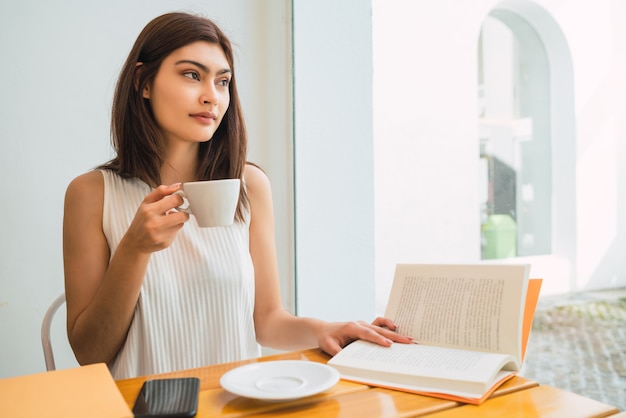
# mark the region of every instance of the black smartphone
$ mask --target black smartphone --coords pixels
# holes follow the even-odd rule
[[[139,394],[135,401],[132,411],[136,418],[157,418],[194,417],[197,412],[197,408],[200,380],[194,377],[188,378],[169,378],[148,380],[144,382]]]

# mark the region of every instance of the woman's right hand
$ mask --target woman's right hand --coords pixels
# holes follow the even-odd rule
[[[131,224],[124,238],[126,248],[133,247],[137,252],[149,253],[161,250],[171,245],[175,238],[177,233],[189,218],[189,214],[175,209],[183,203],[183,198],[179,195],[174,193],[180,189],[180,183],[168,186],[161,185],[146,196],[139,207]]]

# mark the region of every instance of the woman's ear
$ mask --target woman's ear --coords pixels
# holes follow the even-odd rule
[[[136,65],[134,77],[134,84],[136,91],[139,87],[139,82],[140,76],[144,68],[142,62],[137,62]],[[145,99],[149,99],[150,97],[150,90],[148,85],[146,85],[143,90],[142,94]]]

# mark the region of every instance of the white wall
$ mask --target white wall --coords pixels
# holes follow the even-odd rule
[[[491,9],[499,4],[496,0],[450,0],[425,4],[409,0],[373,0],[374,60],[374,120],[376,192],[376,277],[377,311],[384,311],[395,264],[401,262],[429,262],[476,261],[480,260],[479,247],[477,108],[477,40],[482,22]],[[626,3],[612,0],[584,1],[538,0],[534,2],[507,1],[503,4],[541,7],[555,20],[568,43],[573,61],[576,135],[571,142],[577,154],[575,161],[575,203],[576,253],[569,261],[558,258],[535,258],[530,275],[545,278],[544,292],[559,293],[587,289],[626,286],[626,264],[622,261],[626,248],[626,224],[621,216],[626,205],[626,144],[623,139],[626,135],[626,34],[623,22],[626,17]],[[570,272],[575,281],[553,273],[557,270]]]
[[[40,325],[46,308],[63,289],[62,242],[61,230],[64,192],[71,179],[110,158],[109,123],[111,99],[117,74],[138,33],[149,20],[165,12],[182,10],[202,13],[216,21],[230,36],[235,45],[239,86],[250,134],[250,158],[266,169],[274,185],[278,248],[285,301],[293,309],[292,221],[291,118],[290,2],[285,0],[178,1],[174,0],[110,0],[103,2],[28,0],[0,1],[0,134],[0,174],[3,179],[3,204],[0,208],[0,377],[44,371],[44,364],[40,340]],[[62,348],[67,347],[63,319],[53,327],[53,343]],[[60,349],[57,365],[62,368],[75,363],[66,350]]]

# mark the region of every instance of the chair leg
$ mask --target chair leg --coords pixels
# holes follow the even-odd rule
[[[65,294],[63,293],[54,300],[47,310],[42,321],[41,338],[46,368],[47,372],[56,369],[52,347],[51,345],[50,332],[52,320],[56,312],[65,301]]]

